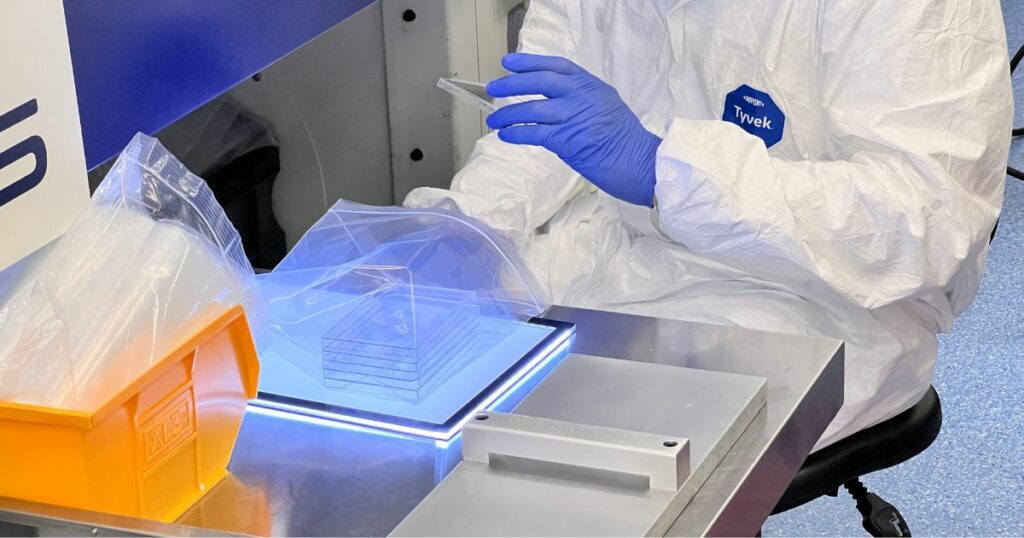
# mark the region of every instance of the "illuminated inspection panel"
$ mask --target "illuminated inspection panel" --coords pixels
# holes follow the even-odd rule
[[[513,405],[525,394],[521,393],[537,383],[570,352],[575,334],[574,325],[539,318],[510,327],[491,327],[485,320],[468,339],[469,344],[454,353],[474,356],[442,359],[458,365],[458,371],[448,372],[421,398],[384,397],[355,383],[340,387],[333,387],[301,372],[281,354],[288,352],[273,345],[263,351],[260,393],[253,406],[261,409],[345,425],[440,441],[449,441],[460,432],[463,425],[479,411]]]
[[[340,201],[311,228],[273,272],[259,276],[257,287],[267,306],[265,330],[259,336],[262,369],[257,409],[442,441],[450,440],[477,410],[492,409],[550,365],[568,354],[574,332],[573,325],[539,319],[548,308],[543,290],[506,239],[476,220],[446,211],[372,207]]]

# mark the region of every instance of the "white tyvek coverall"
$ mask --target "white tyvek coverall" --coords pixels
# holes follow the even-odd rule
[[[419,189],[409,194],[405,205],[454,207],[514,236],[555,303],[807,335],[826,335],[846,340],[846,403],[819,443],[819,448],[895,415],[916,403],[930,384],[937,353],[936,333],[947,330],[976,295],[989,237],[1001,207],[1012,115],[1012,99],[1002,18],[998,0],[603,0],[533,0],[521,36],[521,51],[568,57],[615,87],[648,129],[663,137],[656,166],[658,211],[630,205],[597,192],[552,154],[541,148],[504,144],[492,134],[480,140],[470,161],[454,180],[451,190]],[[785,115],[784,138],[772,147],[732,123],[722,121],[725,95],[743,84],[768,93]]]

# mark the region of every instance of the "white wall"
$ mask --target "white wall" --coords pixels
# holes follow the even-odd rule
[[[448,0],[449,9],[448,26],[450,37],[448,44],[450,59],[450,77],[484,83],[507,74],[500,64],[500,59],[508,52],[507,33],[507,16],[509,11],[518,4],[521,0]],[[464,165],[478,139],[489,132],[485,122],[485,115],[474,107],[446,96],[451,102],[451,108],[454,166],[456,171]]]
[[[375,205],[390,205],[394,203],[391,178],[383,35],[380,3],[376,2],[262,72],[260,81],[247,81],[231,91],[231,98],[270,124],[281,149],[281,169],[274,190],[274,211],[291,247],[312,224],[339,198]]]
[[[274,191],[275,212],[291,246],[339,198],[376,205],[400,204],[409,190],[421,186],[447,187],[470,153],[476,140],[487,132],[481,112],[457,102],[435,86],[438,78],[447,76],[484,82],[505,74],[499,63],[507,48],[506,16],[519,0],[382,0],[373,4],[264,71],[259,82],[249,81],[231,91],[231,98],[270,124],[281,146],[282,169]],[[401,15],[409,8],[417,13],[414,21],[405,21]],[[418,147],[425,157],[417,162],[409,154]]]
[[[382,0],[391,131],[392,159],[396,198],[400,202],[410,190],[421,186],[444,187],[449,185],[453,175],[465,162],[477,139],[486,132],[481,113],[471,106],[464,105],[436,87],[439,77],[451,77],[471,81],[488,81],[504,73],[499,61],[507,50],[507,13],[519,0]],[[417,161],[410,158],[410,153],[417,148],[423,152],[423,158]],[[402,16],[409,9],[416,13],[415,19],[407,22]]]

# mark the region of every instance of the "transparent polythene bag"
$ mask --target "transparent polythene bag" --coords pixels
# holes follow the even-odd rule
[[[36,271],[0,309],[0,400],[84,411],[95,410],[185,340],[233,305],[245,304],[251,316],[259,313],[259,299],[253,295],[253,272],[241,248],[239,236],[203,180],[192,174],[154,139],[139,133],[127,146],[94,195],[89,207],[49,252]]]
[[[423,398],[468,362],[483,355],[515,326],[541,314],[549,305],[540,286],[504,237],[474,219],[446,211],[367,206],[341,201],[313,226],[273,272],[259,277],[262,293],[269,305],[269,328],[294,346],[284,356],[302,371],[332,389],[361,392],[371,396],[414,401]]]

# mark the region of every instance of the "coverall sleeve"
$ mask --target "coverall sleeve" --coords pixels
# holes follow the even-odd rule
[[[946,293],[956,311],[966,307],[974,290],[947,289],[959,270],[978,271],[983,262],[989,237],[1001,208],[1012,116],[1012,102],[1004,34],[998,1],[960,2],[933,0],[907,0],[899,2],[824,2],[820,40],[821,100],[828,131],[829,154],[811,160],[784,160],[770,154],[762,141],[729,122],[673,119],[658,154],[656,194],[661,232],[692,250],[772,281],[821,282],[862,307],[874,308],[917,294]]]
[[[407,196],[404,205],[408,207],[439,207],[451,209],[483,221],[492,227],[520,240],[550,219],[560,208],[583,187],[583,179],[556,156],[541,147],[506,144],[498,139],[495,132],[479,139],[465,167],[455,175],[450,190],[427,188],[416,189]],[[520,34],[520,51],[574,58],[576,47],[566,32],[570,18],[567,6],[560,1],[532,3]]]

